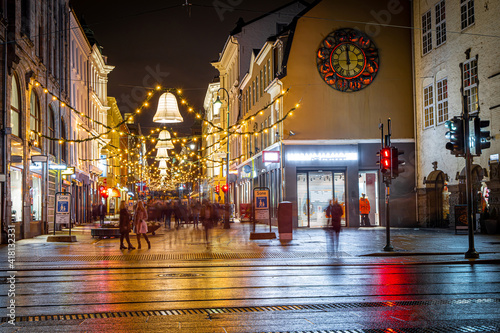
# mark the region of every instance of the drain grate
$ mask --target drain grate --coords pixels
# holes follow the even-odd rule
[[[101,255],[73,256],[69,255],[53,256],[16,258],[16,262],[50,262],[73,261],[95,262],[98,261],[151,261],[174,260],[199,260],[222,259],[279,259],[314,258],[318,259],[325,258],[325,259],[341,257],[349,257],[350,255],[345,252],[336,253],[326,252],[301,252],[297,251],[288,253],[276,252],[269,252],[261,253],[257,252],[245,253],[236,253],[232,252],[218,253],[187,253],[155,254],[133,255]]]
[[[407,306],[451,305],[479,304],[492,303],[500,303],[500,298],[481,298],[479,299],[432,300],[398,301],[374,302],[342,303],[312,304],[290,305],[247,307],[200,308],[141,311],[111,312],[107,312],[80,314],[25,316],[16,317],[16,322],[58,320],[73,320],[78,319],[82,320],[100,318],[127,317],[171,316],[176,315],[203,314],[207,315],[216,314],[251,312],[286,311],[308,310],[319,311],[327,311],[347,309]],[[452,330],[438,331],[424,331],[420,330],[417,332],[489,332],[487,331],[456,331]],[[10,319],[7,317],[2,317],[0,322],[5,322]],[[382,332],[400,332],[398,331],[379,331]],[[403,332],[414,332],[412,331],[400,331]],[[365,330],[358,332],[369,332]],[[358,331],[348,331],[352,333]]]
[[[458,333],[465,332],[469,333],[484,332],[491,332],[495,333],[500,331],[500,324],[496,324],[492,325],[468,326],[457,326],[453,325],[436,327],[425,327],[397,328],[369,329],[336,330],[307,331],[302,331],[270,332],[261,332],[264,333]]]

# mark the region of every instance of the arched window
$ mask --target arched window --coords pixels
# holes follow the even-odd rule
[[[48,115],[48,135],[51,139],[56,137],[55,126],[55,115],[53,110],[51,106],[49,106]],[[49,154],[56,156],[56,147],[57,141],[53,140],[49,140],[49,145],[48,150]]]
[[[37,134],[41,132],[41,115],[40,106],[39,102],[38,97],[34,91],[32,91],[30,101],[30,140],[33,145],[41,149],[41,137]]]
[[[12,129],[12,134],[19,137],[21,132],[20,127],[20,118],[21,120],[20,111],[20,100],[19,91],[18,87],[19,87],[15,74],[12,78],[11,101],[11,106],[10,117],[11,121],[10,125]]]
[[[69,162],[68,158],[67,145],[66,141],[67,139],[66,125],[65,124],[64,118],[61,117],[61,137],[62,141],[61,148],[61,158],[62,162]]]

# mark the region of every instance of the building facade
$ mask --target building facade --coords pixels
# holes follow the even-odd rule
[[[500,87],[500,60],[495,54],[494,49],[498,38],[491,33],[499,28],[500,6],[486,1],[471,0],[455,1],[443,0],[439,1],[413,1],[413,9],[415,29],[413,29],[415,73],[415,94],[416,98],[415,111],[416,119],[417,183],[419,198],[419,225],[430,227],[446,227],[455,223],[455,206],[466,203],[465,188],[465,158],[453,156],[445,147],[448,141],[445,137],[446,132],[445,121],[462,114],[466,105],[469,114],[490,122],[488,127],[484,129],[490,132],[491,146],[473,159],[472,180],[474,195],[474,217],[484,212],[485,208],[490,208],[493,217],[499,218],[500,204],[498,165],[498,155],[500,148],[498,140],[500,129],[500,98],[498,94]]]
[[[250,58],[249,69],[239,85],[241,103],[235,137],[240,149],[234,149],[238,154],[237,201],[241,204],[251,204],[253,187],[263,186],[270,188],[272,216],[276,216],[277,204],[283,200],[294,203],[294,227],[324,227],[327,223],[325,209],[331,199],[337,199],[344,207],[343,225],[360,226],[359,199],[364,192],[371,202],[372,210],[370,214],[371,225],[385,225],[385,187],[379,172],[377,153],[381,147],[379,123],[383,123],[387,131],[387,119],[391,118],[392,128],[391,144],[405,152],[401,157],[406,163],[405,172],[391,183],[391,225],[396,226],[414,226],[416,221],[415,170],[411,36],[410,30],[398,28],[411,25],[411,9],[408,4],[396,2],[375,4],[371,1],[357,2],[355,11],[352,4],[327,1],[318,1],[297,15],[291,23],[278,34],[269,35]],[[390,21],[390,25],[376,24],[380,16]],[[363,26],[358,22],[373,22]]]

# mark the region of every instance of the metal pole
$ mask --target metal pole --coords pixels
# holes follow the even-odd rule
[[[479,258],[479,253],[475,250],[474,245],[473,215],[473,211],[472,206],[473,202],[471,178],[472,156],[470,150],[470,146],[469,117],[467,96],[463,96],[464,110],[463,120],[464,124],[464,138],[466,164],[466,186],[467,208],[468,239],[469,244],[469,248],[465,255],[465,259],[474,258]]]
[[[390,198],[390,185],[387,181],[386,184],[386,202],[385,200],[386,206],[386,246],[384,247],[384,251],[391,251],[393,250],[393,246],[391,245],[390,236],[390,204],[389,206]]]

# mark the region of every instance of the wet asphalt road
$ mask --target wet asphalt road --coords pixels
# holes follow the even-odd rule
[[[163,230],[152,238],[154,249],[148,250],[119,251],[117,240],[93,240],[81,229],[78,244],[49,244],[39,240],[18,242],[15,287],[16,321],[14,326],[5,321],[0,324],[0,332],[274,332],[455,332],[500,332],[500,267],[495,247],[498,237],[477,238],[480,249],[492,245],[480,256],[488,260],[463,262],[463,254],[422,255],[423,250],[435,251],[449,242],[450,253],[455,253],[453,246],[463,240],[451,234],[425,234],[425,240],[433,236],[442,240],[435,248],[418,244],[419,233],[410,234],[407,230],[393,232],[399,253],[420,255],[399,257],[383,256],[374,240],[383,241],[383,230],[345,230],[341,236],[340,252],[334,253],[329,234],[322,231],[310,231],[300,234],[290,243],[281,243],[276,240],[248,241],[245,226],[233,226],[232,230],[214,229],[209,247],[203,241],[203,233],[189,226],[176,231]],[[3,267],[0,303],[9,305],[7,276],[8,268]],[[351,242],[356,238],[363,249]],[[4,318],[7,309],[1,309]]]

